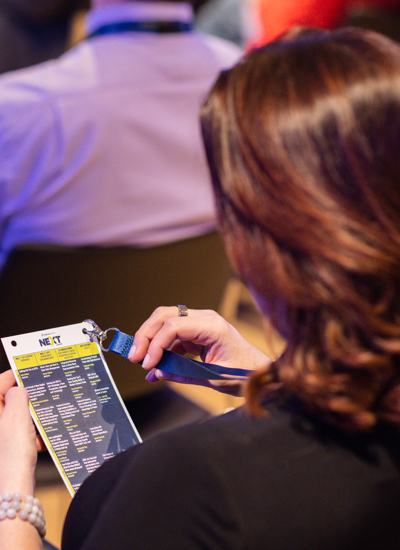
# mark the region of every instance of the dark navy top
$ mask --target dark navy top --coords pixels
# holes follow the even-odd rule
[[[189,426],[157,436],[112,458],[89,477],[73,499],[65,524],[62,550],[125,550],[131,548],[138,550],[307,550],[398,550],[400,546],[400,436],[394,428],[383,425],[369,434],[347,434],[318,422],[292,407],[275,409],[267,418],[255,419],[238,410],[194,426]]]

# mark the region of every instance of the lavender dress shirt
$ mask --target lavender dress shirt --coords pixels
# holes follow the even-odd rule
[[[180,240],[211,231],[215,224],[214,206],[200,134],[198,114],[202,100],[221,69],[233,65],[239,58],[242,50],[229,42],[194,31],[171,34],[128,32],[95,37],[84,41],[56,60],[0,76],[0,266],[4,263],[10,250],[22,243],[46,243],[68,245],[131,245],[147,247]],[[90,12],[87,21],[88,33],[103,25],[119,21],[157,19],[190,22],[193,18],[191,5],[182,3],[148,3],[132,2],[99,8]]]

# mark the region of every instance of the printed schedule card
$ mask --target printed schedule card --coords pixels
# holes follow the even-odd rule
[[[25,387],[29,394],[31,411],[36,425],[71,495],[75,493],[86,477],[109,458],[142,441],[127,411],[115,385],[98,343],[82,331],[85,329],[92,330],[92,325],[87,322],[77,324],[5,338],[1,338],[6,353],[19,385]]]

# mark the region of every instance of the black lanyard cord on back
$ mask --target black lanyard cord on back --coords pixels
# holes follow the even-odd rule
[[[124,33],[127,32],[143,32],[163,34],[167,34],[189,32],[193,30],[193,26],[192,23],[176,21],[148,20],[150,21],[126,21],[108,24],[100,27],[87,36],[88,39],[99,36]]]

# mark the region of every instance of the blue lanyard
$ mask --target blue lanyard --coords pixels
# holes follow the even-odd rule
[[[234,380],[237,379],[242,380],[248,377],[253,371],[237,368],[229,368],[218,365],[200,362],[166,350],[156,368],[168,373],[192,378],[209,380],[216,379]],[[116,333],[108,349],[108,350],[127,358],[134,341],[133,336],[128,335],[116,329]]]
[[[145,32],[163,34],[167,34],[188,32],[193,30],[193,25],[189,23],[177,21],[124,21],[122,22],[112,23],[100,27],[87,36],[88,39],[99,36],[129,32]]]

